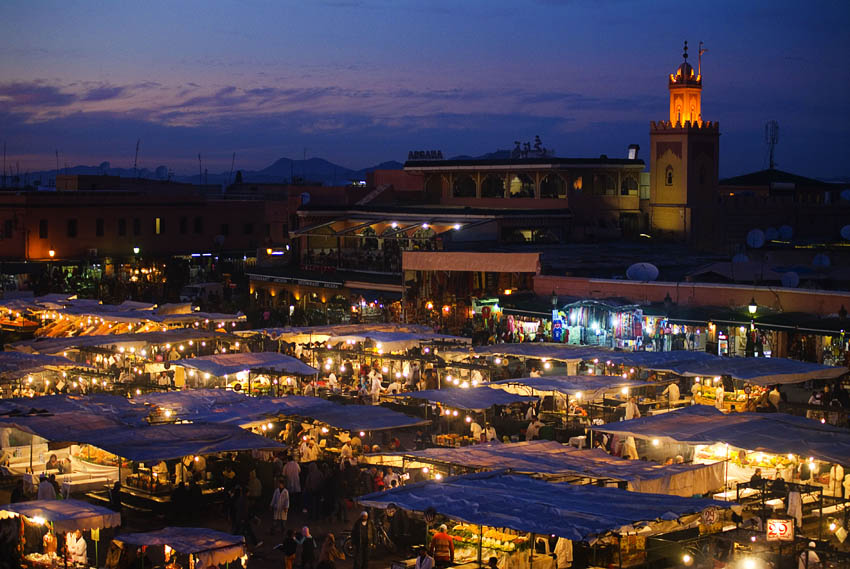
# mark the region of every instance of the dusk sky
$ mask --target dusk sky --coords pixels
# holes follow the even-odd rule
[[[441,149],[446,156],[483,154],[538,135],[562,157],[625,156],[628,143],[639,143],[647,160],[649,120],[667,119],[667,76],[681,63],[682,41],[689,40],[694,67],[699,40],[709,49],[703,57],[703,118],[721,122],[721,176],[735,175],[767,167],[763,124],[772,118],[781,124],[776,166],[781,169],[821,178],[850,177],[850,32],[850,1],[728,1],[541,0],[536,2],[488,0],[133,1],[5,0],[0,9],[0,143],[6,141],[8,161],[30,171],[55,167],[54,149],[59,149],[62,163],[131,167],[137,138],[141,138],[140,166],[152,168],[164,163],[179,173],[196,173],[198,152],[211,172],[227,171],[235,151],[237,169],[261,169],[280,157],[319,156],[354,169],[389,160],[403,161],[410,149]]]

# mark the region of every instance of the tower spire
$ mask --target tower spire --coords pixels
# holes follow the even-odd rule
[[[684,44],[683,57],[685,61],[687,61],[688,55],[688,43],[686,39],[684,42]]]

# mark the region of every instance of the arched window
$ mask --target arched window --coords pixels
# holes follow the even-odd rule
[[[593,193],[599,195],[616,195],[616,180],[610,174],[604,173],[594,174],[593,185]]]
[[[699,170],[698,179],[699,177],[699,184],[701,185],[705,185],[706,183],[706,170],[705,166],[701,166]]]
[[[674,185],[673,184],[673,170],[672,166],[668,165],[665,171],[665,185],[670,186]]]
[[[425,189],[427,193],[439,196],[442,194],[443,182],[443,177],[438,174],[437,175],[433,175],[427,178],[425,185]]]
[[[489,174],[482,180],[481,187],[481,196],[485,198],[503,198],[505,191],[504,178],[495,174]]]
[[[527,174],[520,173],[513,176],[510,182],[510,198],[533,198],[535,195],[535,184],[533,179]]]
[[[566,197],[566,183],[560,175],[553,173],[549,173],[541,180],[540,187],[540,192],[541,198],[562,198]]]
[[[621,195],[638,195],[638,183],[636,179],[632,176],[626,176],[622,179],[621,188]]]
[[[453,197],[475,197],[476,193],[476,184],[474,179],[468,175],[461,175],[454,179],[453,184]]]

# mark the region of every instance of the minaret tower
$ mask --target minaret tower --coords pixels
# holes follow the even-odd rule
[[[703,120],[701,110],[702,76],[688,62],[688,47],[685,41],[682,64],[669,77],[669,120],[652,121],[650,125],[650,227],[659,237],[694,242],[698,240],[696,232],[703,221],[717,191],[719,151],[719,123]],[[710,224],[703,224],[706,231],[710,230]]]
[[[674,74],[670,75],[669,82],[670,104],[670,122],[674,125],[683,124],[687,122],[696,123],[702,122],[701,111],[701,101],[702,79],[688,62],[688,44],[684,42],[683,61]]]

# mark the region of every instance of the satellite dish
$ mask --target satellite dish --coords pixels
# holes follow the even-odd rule
[[[749,257],[745,254],[743,253],[739,253],[735,255],[734,255],[732,259],[732,263],[746,263],[750,261]]]
[[[765,230],[765,237],[769,242],[778,238],[779,234],[777,229],[772,227],[770,227]]]
[[[813,258],[812,262],[812,266],[824,269],[830,267],[831,263],[829,256],[823,253],[819,253]]]
[[[850,188],[846,189],[845,189],[840,192],[840,198],[841,200],[850,201]]]
[[[790,288],[796,288],[799,284],[800,280],[799,276],[796,272],[790,271],[783,274],[781,278],[781,283],[783,287]]]
[[[763,231],[759,229],[753,229],[747,234],[746,241],[747,244],[750,248],[757,249],[761,248],[765,243],[765,235]]]
[[[846,225],[841,228],[840,233],[841,237],[845,239],[846,240],[850,240],[850,225]]]
[[[789,241],[793,238],[793,228],[788,225],[782,225],[779,229],[779,235],[782,240]]]
[[[635,281],[655,281],[659,275],[659,270],[654,264],[640,262],[642,263],[636,263],[632,265],[627,269],[626,273],[627,279]]]

